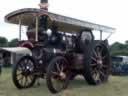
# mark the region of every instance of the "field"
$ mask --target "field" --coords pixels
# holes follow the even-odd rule
[[[49,92],[47,88],[45,80],[40,79],[41,84],[39,87],[36,83],[32,88],[22,90],[18,90],[14,85],[12,81],[11,74],[11,70],[9,69],[4,69],[4,70],[1,76],[0,77],[0,96],[128,96],[128,78],[127,76],[123,77],[124,76],[119,77],[117,76],[111,76],[108,83],[104,84],[102,84],[99,86],[89,86],[82,77],[82,79],[76,78],[74,81],[70,83],[69,88],[64,91],[58,94],[54,95]]]

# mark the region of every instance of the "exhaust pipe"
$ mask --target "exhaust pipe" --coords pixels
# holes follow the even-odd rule
[[[48,11],[48,0],[40,0],[40,5],[39,3],[40,8]]]

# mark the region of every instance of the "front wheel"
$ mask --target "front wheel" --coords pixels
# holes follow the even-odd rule
[[[61,56],[58,56],[54,58],[49,64],[47,71],[46,78],[48,89],[53,93],[57,93],[61,91],[66,88],[67,88],[69,81],[70,80],[69,76],[70,72],[69,74],[69,69],[68,67],[69,65],[67,60],[65,60],[67,59]]]
[[[25,88],[29,88],[29,87],[33,86],[33,85],[35,82],[36,78],[34,74],[33,75],[35,67],[35,63],[33,59],[29,56],[25,56],[23,57],[19,60],[17,64],[14,65],[12,75],[13,82],[17,88],[21,89]]]

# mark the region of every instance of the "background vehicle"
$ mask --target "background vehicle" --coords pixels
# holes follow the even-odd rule
[[[112,59],[112,75],[128,75],[128,57],[126,56],[113,56]]]

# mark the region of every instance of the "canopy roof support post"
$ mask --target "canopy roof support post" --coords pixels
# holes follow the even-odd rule
[[[14,64],[14,58],[13,54],[15,53],[10,52],[10,63],[13,64]]]
[[[38,27],[39,21],[38,20],[38,16],[36,16],[36,30],[35,37],[36,35],[35,39],[37,40],[34,41],[38,41],[38,29],[39,25]]]
[[[19,41],[21,41],[21,27],[22,29],[21,22],[21,18],[19,18]]]
[[[100,30],[100,40],[102,40],[102,32],[104,31]]]

